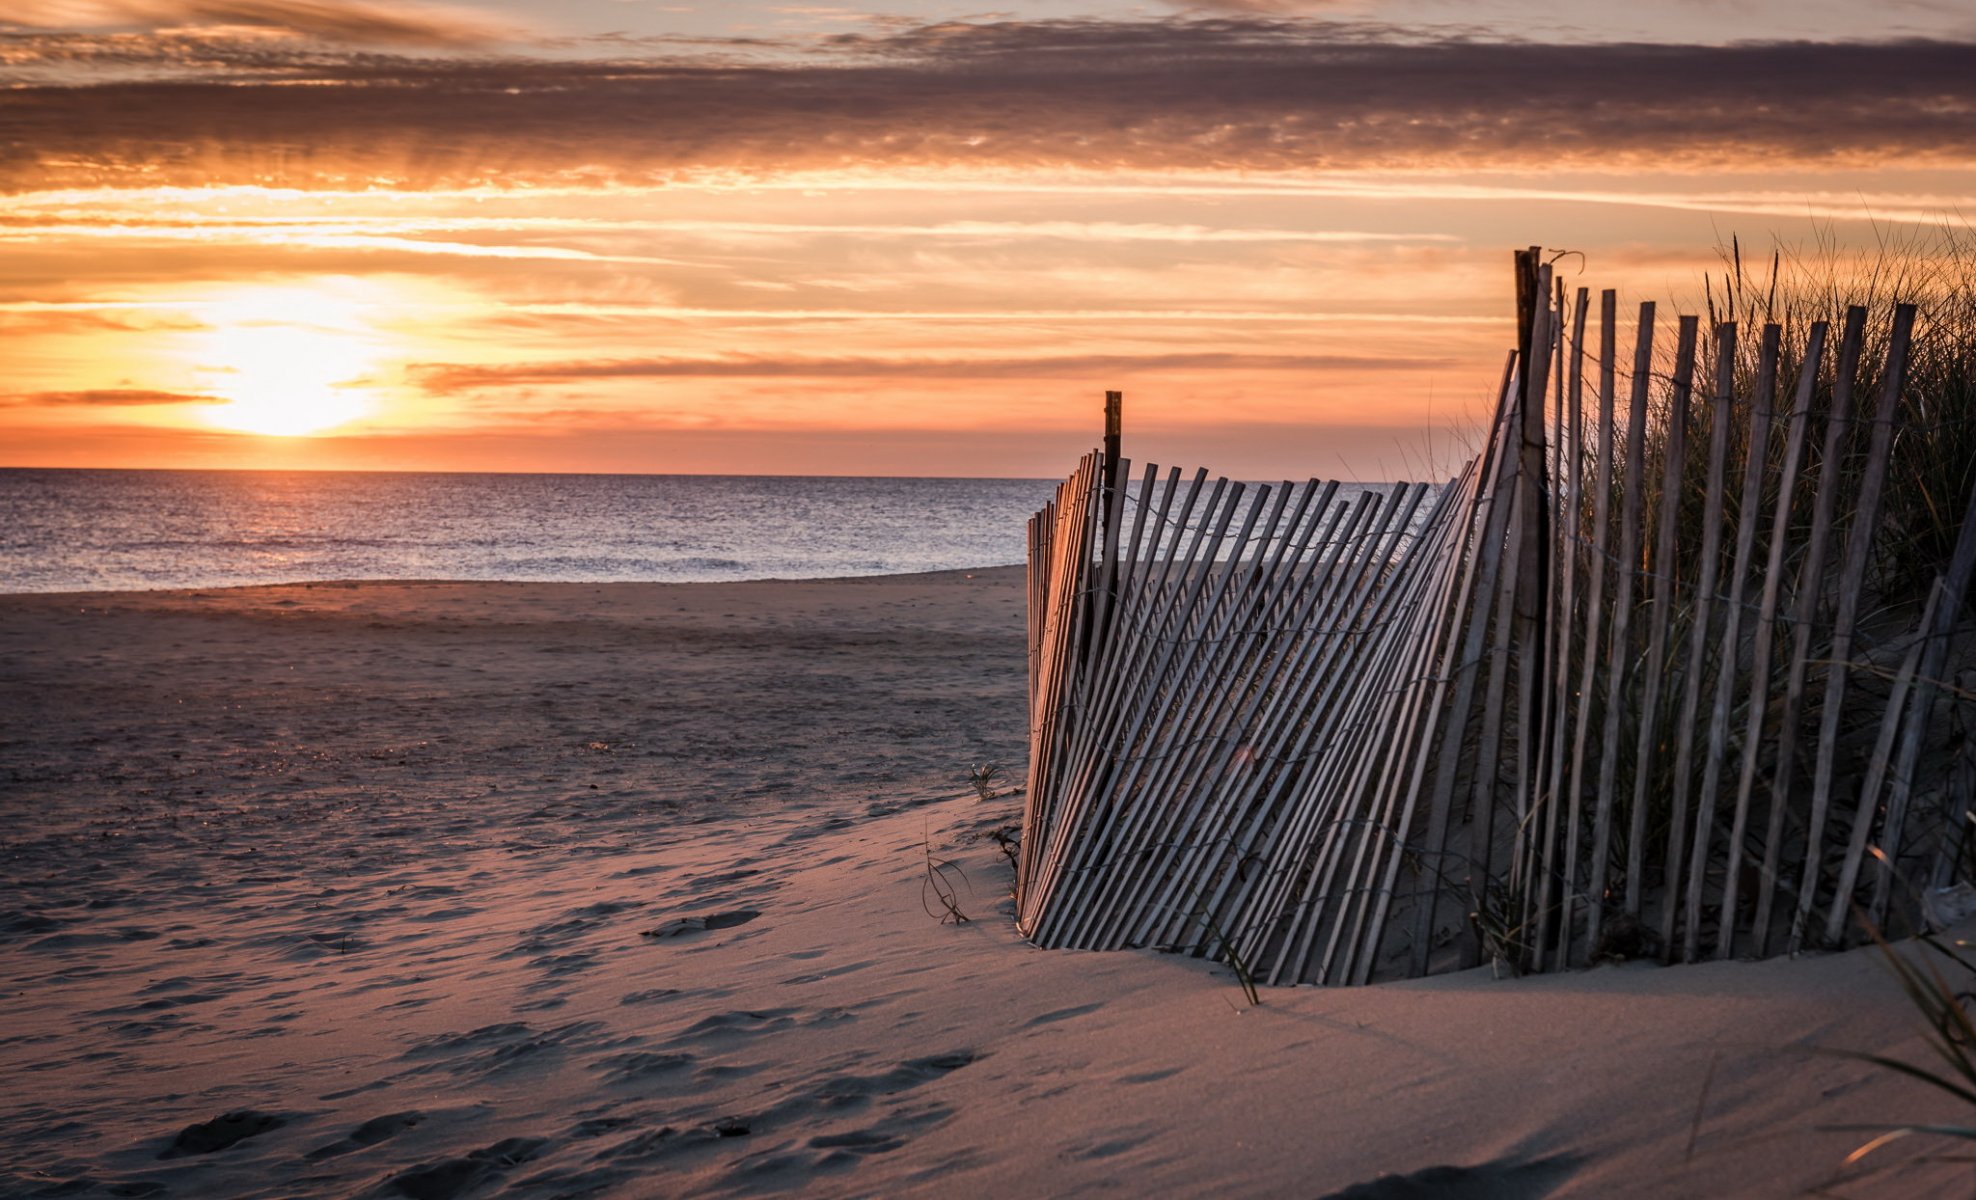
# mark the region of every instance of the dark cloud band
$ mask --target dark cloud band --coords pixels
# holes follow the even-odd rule
[[[1720,46],[1580,45],[1421,40],[1371,26],[1236,19],[1131,23],[1061,22],[931,26],[734,61],[694,57],[604,61],[306,54],[240,45],[194,55],[168,46],[171,78],[105,80],[94,66],[72,82],[0,89],[0,185],[16,191],[55,183],[265,181],[308,186],[384,177],[417,185],[581,178],[632,181],[703,171],[777,172],[881,166],[1190,170],[1473,169],[1538,165],[1693,167],[1836,163],[1976,163],[1976,45],[1931,41],[1861,44],[1790,42]],[[71,36],[60,53],[86,60],[85,46]],[[0,55],[31,55],[20,38]]]

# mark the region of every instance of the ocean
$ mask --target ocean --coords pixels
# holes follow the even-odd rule
[[[230,471],[0,469],[0,592],[164,589],[352,579],[559,581],[706,581],[894,574],[1019,563],[1025,558],[1024,523],[1053,493],[1054,480]]]

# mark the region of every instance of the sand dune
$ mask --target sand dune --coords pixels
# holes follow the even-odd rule
[[[296,1196],[1089,1195],[1392,1197],[1970,1195],[1976,1174],[1915,1138],[1875,1155],[1869,1175],[1838,1172],[1860,1135],[1820,1126],[1971,1117],[1917,1085],[1819,1047],[1922,1056],[1915,1019],[1870,953],[1673,969],[1634,964],[1526,981],[1468,974],[1362,990],[1278,990],[1250,1009],[1225,970],[1178,956],[1034,951],[1007,924],[1008,868],[991,834],[1015,820],[1016,799],[982,802],[965,784],[970,762],[1020,763],[1023,746],[1021,581],[1008,569],[874,580],[712,585],[335,584],[206,592],[0,597],[0,836],[6,895],[0,902],[0,1195],[224,1197]],[[925,890],[928,856],[949,862],[966,924],[942,923]]]

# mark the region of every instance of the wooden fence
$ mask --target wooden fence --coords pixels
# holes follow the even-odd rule
[[[1159,946],[1227,960],[1260,982],[1353,983],[1492,963],[1539,971],[1623,956],[1691,960],[1843,943],[1862,925],[1917,926],[1931,894],[1961,878],[1970,779],[1945,768],[1942,687],[1976,556],[1976,496],[1954,551],[1925,597],[1885,597],[1868,588],[1915,313],[1903,306],[1870,347],[1864,309],[1793,339],[1766,324],[1752,352],[1734,326],[1680,318],[1669,362],[1650,303],[1640,308],[1628,370],[1621,371],[1615,294],[1604,292],[1591,348],[1587,291],[1569,304],[1533,251],[1520,256],[1526,319],[1483,450],[1451,481],[1366,487],[1322,481],[1262,487],[1128,464],[1119,454],[1114,394],[1105,448],[1088,455],[1029,526],[1031,757],[1017,880],[1018,928],[1044,947]]]

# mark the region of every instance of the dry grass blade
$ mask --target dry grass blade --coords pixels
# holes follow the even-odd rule
[[[1869,925],[1869,932],[1905,996],[1926,1022],[1928,1047],[1943,1060],[1946,1070],[1938,1071],[1887,1056],[1854,1051],[1834,1050],[1828,1053],[1869,1063],[1919,1081],[1976,1107],[1976,1020],[1971,1017],[1968,1006],[1976,997],[1967,987],[1957,988],[1931,960],[1914,961],[1898,951]],[[1902,1137],[1921,1133],[1976,1141],[1976,1127],[1932,1124],[1834,1126],[1825,1128],[1836,1131],[1875,1132],[1879,1135],[1856,1149],[1843,1162],[1852,1166],[1878,1149]],[[1927,950],[1947,960],[1976,982],[1976,966],[1930,934],[1916,939]]]
[[[925,863],[925,876],[922,882],[922,906],[929,916],[934,916],[943,924],[964,924],[972,920],[960,909],[955,879],[972,894],[971,884],[963,870],[950,860],[936,858],[931,850],[930,833],[924,841]],[[936,899],[939,905],[938,911],[934,906]]]

